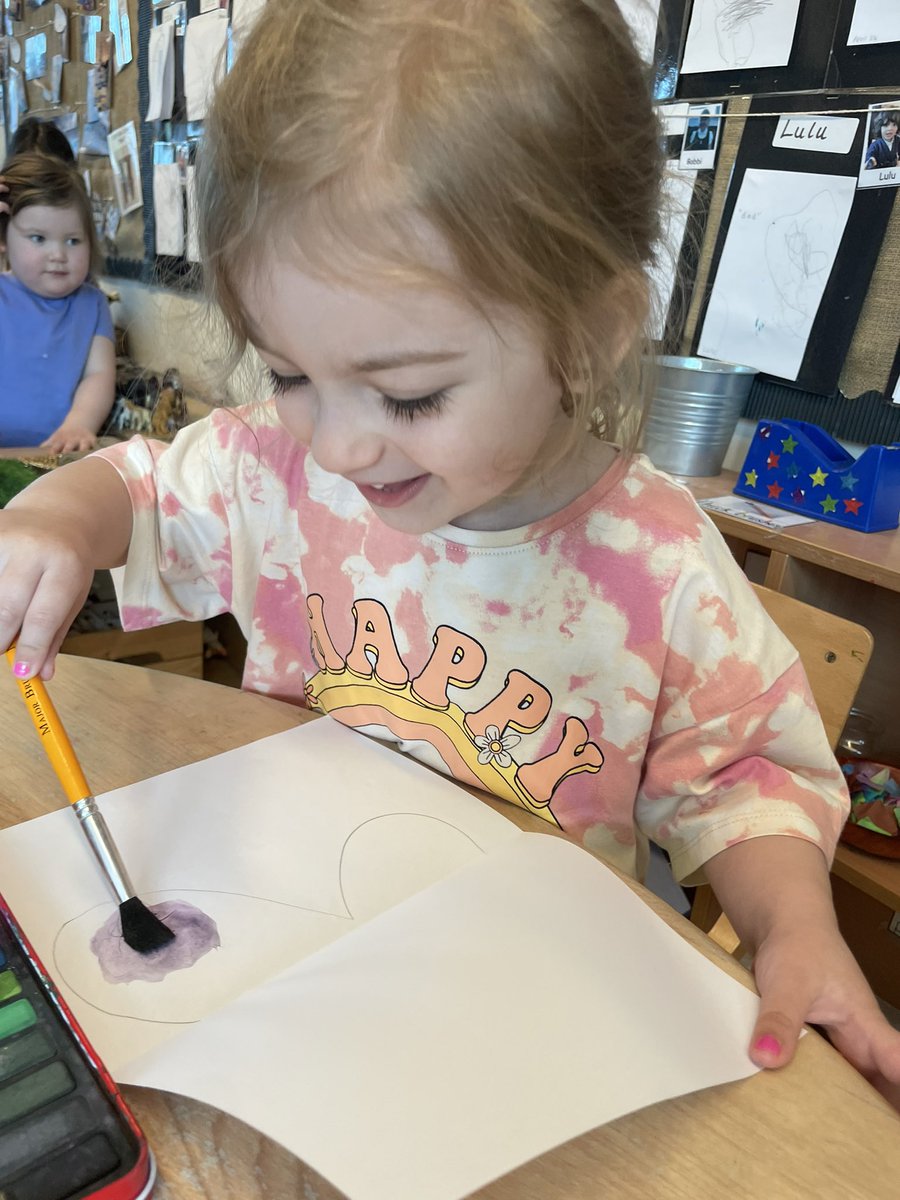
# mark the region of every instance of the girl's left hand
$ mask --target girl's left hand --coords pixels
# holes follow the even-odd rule
[[[795,924],[780,924],[761,942],[753,966],[760,997],[760,1011],[751,1042],[750,1058],[763,1068],[781,1067],[793,1059],[803,1023],[811,1023],[822,1028],[836,1048],[900,1111],[900,1032],[889,1025],[856,962],[837,929],[799,921]]]
[[[65,454],[90,450],[96,445],[97,435],[89,429],[63,424],[40,445],[51,454]]]

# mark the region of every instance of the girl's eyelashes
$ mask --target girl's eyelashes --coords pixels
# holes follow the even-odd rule
[[[442,410],[448,398],[447,392],[442,390],[419,397],[408,399],[400,399],[381,392],[381,401],[391,419],[410,421],[419,416],[436,414]],[[269,382],[275,396],[281,396],[292,390],[305,386],[310,382],[306,375],[285,376],[278,373],[270,366],[267,370]]]
[[[389,415],[392,419],[410,422],[418,416],[435,415],[442,410],[448,398],[446,391],[438,391],[424,396],[406,400],[401,400],[382,393],[381,399]]]
[[[267,371],[268,379],[275,395],[279,396],[283,395],[289,391],[306,385],[309,381],[305,375],[287,376],[279,374],[272,368],[268,366]]]

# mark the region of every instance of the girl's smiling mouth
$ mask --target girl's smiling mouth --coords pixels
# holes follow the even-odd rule
[[[369,484],[355,483],[358,489],[368,503],[376,507],[394,508],[399,507],[415,498],[422,490],[430,477],[427,473],[412,478],[391,483],[379,484]]]

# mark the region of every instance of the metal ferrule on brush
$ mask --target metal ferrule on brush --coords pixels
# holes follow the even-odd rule
[[[131,881],[103,816],[93,796],[88,796],[74,803],[73,807],[102,870],[109,881],[119,902],[123,903],[135,895]]]

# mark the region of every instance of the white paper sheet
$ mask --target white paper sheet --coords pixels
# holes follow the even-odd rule
[[[184,1092],[247,1120],[298,1154],[356,1200],[455,1200],[544,1150],[630,1110],[668,1097],[754,1074],[745,1052],[757,1010],[757,998],[700,956],[593,857],[557,838],[523,832],[447,780],[327,719],[101,797],[100,805],[144,902],[177,895],[215,917],[222,946],[162,983],[107,984],[88,948],[89,938],[115,909],[70,810],[57,812],[0,833],[0,872],[5,896],[95,1046],[119,1080]],[[54,887],[40,886],[52,861]]]
[[[594,858],[569,844],[540,834],[524,834],[268,983],[126,1071],[129,1082],[183,1091],[232,1112],[287,1146],[354,1200],[456,1200],[570,1138],[650,1103],[755,1073],[746,1055],[757,1008],[756,997],[702,958]]]
[[[785,114],[779,118],[772,142],[773,146],[787,149],[835,154],[845,154],[850,152],[859,127],[859,117],[830,116],[822,114],[812,116]]]
[[[618,0],[618,5],[631,30],[635,45],[644,61],[652,64],[654,57],[655,43],[659,16],[660,0]]]
[[[696,171],[681,171],[673,163],[669,163],[662,181],[662,233],[654,251],[654,262],[648,270],[653,295],[651,325],[651,336],[659,341],[664,335],[667,317],[678,277],[678,270],[696,177]]]
[[[728,494],[721,497],[710,498],[699,501],[700,508],[738,517],[766,528],[775,530],[811,522],[813,518],[793,513],[743,497],[732,494]]]
[[[331,720],[322,720],[105,795],[100,805],[141,898],[149,904],[178,896],[200,908],[218,923],[223,947],[160,983],[106,984],[87,943],[116,906],[71,812],[65,809],[0,833],[0,889],[26,927],[46,966],[69,997],[76,1016],[114,1073],[138,1054],[178,1032],[180,1019],[197,1020],[350,928],[506,840],[520,836],[518,828],[448,780]],[[33,886],[41,863],[54,862],[54,895]]]
[[[699,355],[747,365],[788,380],[797,379],[810,333],[849,217],[856,181],[851,177],[748,169],[745,173],[714,282],[698,346]]]
[[[175,163],[153,165],[153,188],[155,231],[155,248],[158,255],[180,256],[184,254],[185,238],[184,199],[179,165]]]
[[[120,72],[122,68],[132,62],[133,56],[130,16],[128,11],[127,0],[109,0],[109,26],[114,38],[114,63],[116,75]]]
[[[186,114],[189,121],[203,120],[206,116],[216,84],[224,74],[228,24],[228,13],[222,9],[195,17],[188,22],[185,40],[184,71],[186,106]]]
[[[108,133],[108,148],[119,210],[123,216],[141,207],[143,203],[142,194],[142,184],[135,126],[132,120]]]
[[[186,210],[186,220],[187,228],[185,253],[189,262],[199,262],[200,258],[198,221],[199,215],[197,203],[195,167],[191,164],[187,164],[185,174]]]
[[[266,0],[232,0],[232,33],[238,47],[246,37],[264,8]]]
[[[149,95],[148,106],[145,118],[148,122],[163,119],[171,119],[174,100],[174,74],[175,66],[174,43],[175,26],[173,22],[164,21],[150,29],[147,74]]]
[[[900,8],[895,3],[893,11],[885,0],[856,0],[847,42],[850,46],[891,42],[900,40]]]
[[[799,0],[694,0],[681,70],[686,73],[734,70],[786,65],[789,60],[797,22]]]

